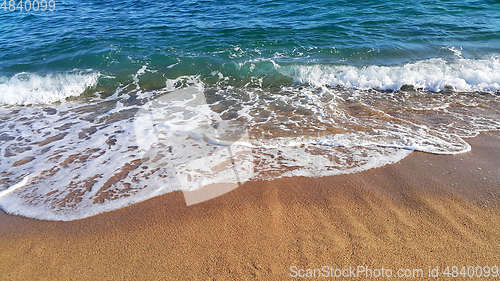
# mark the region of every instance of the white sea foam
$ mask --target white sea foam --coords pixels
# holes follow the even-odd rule
[[[15,75],[11,77],[0,77],[0,104],[15,105],[42,104],[47,104],[58,101],[63,101],[69,97],[78,96],[84,92],[87,88],[95,86],[100,74],[96,72],[82,71],[73,71],[71,72],[47,74],[43,75],[24,72]]]
[[[482,131],[500,129],[500,97],[495,94],[415,92],[392,92],[324,87],[324,69],[299,86],[277,88],[224,86],[225,77],[218,73],[224,83],[213,85],[204,84],[198,76],[185,76],[166,81],[164,89],[144,92],[139,85],[140,77],[151,70],[145,65],[131,76],[131,85],[120,85],[114,95],[103,100],[94,99],[88,105],[76,101],[47,105],[0,107],[2,118],[0,125],[0,207],[9,213],[46,220],[75,220],[114,210],[172,191],[191,192],[203,186],[230,184],[232,189],[247,180],[269,180],[282,177],[297,176],[317,177],[357,172],[397,162],[415,150],[440,154],[454,154],[470,151],[470,146],[462,139]],[[311,66],[303,66],[296,73],[276,63],[275,69],[297,75]],[[186,203],[199,202],[186,197]]]
[[[1,192],[0,193],[0,197],[2,197],[10,193],[23,186],[28,182],[29,176],[25,176],[22,181],[6,189]]]
[[[449,87],[456,91],[471,92],[495,92],[500,90],[500,57],[493,57],[486,60],[462,59],[446,60],[441,58],[437,58],[413,62],[397,66],[375,66],[329,65],[301,65],[281,68],[282,73],[292,77],[302,83],[308,83],[315,86],[342,86],[347,88],[362,89],[397,90],[404,85],[410,85],[414,87],[431,91],[441,91]]]
[[[116,100],[95,101],[91,104],[82,104],[71,102],[56,105],[8,108],[1,108],[4,122],[0,128],[12,127],[16,130],[1,131],[0,151],[5,157],[0,160],[0,166],[2,181],[0,187],[0,207],[10,213],[40,219],[65,221],[79,219],[114,210],[166,193],[178,190],[186,191],[198,189],[203,186],[225,183],[241,184],[253,175],[250,145],[245,139],[244,132],[235,137],[220,131],[234,128],[233,124],[226,123],[207,106],[203,94],[203,84],[194,77],[184,77],[178,80],[182,82],[197,81],[193,86],[172,91],[173,81],[168,81],[165,89],[147,93],[136,87],[135,95],[143,97],[160,97],[143,104],[128,104],[123,95],[118,95]],[[190,196],[188,205],[201,201]],[[145,73],[146,68],[141,68],[135,78]],[[213,195],[207,194],[206,201]],[[133,85],[139,81],[133,78]]]

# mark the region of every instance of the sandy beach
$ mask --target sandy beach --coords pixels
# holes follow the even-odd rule
[[[402,280],[442,280],[446,267],[472,267],[500,266],[500,133],[484,133],[468,141],[473,151],[464,154],[444,156],[421,153],[413,153],[398,163],[359,173],[313,179],[298,177],[270,181],[248,182],[231,192],[212,200],[187,207],[181,192],[171,193],[116,211],[76,221],[66,222],[41,221],[0,213],[0,275],[3,280],[290,280],[301,269],[322,269],[326,266],[330,269],[362,268],[391,270],[394,277],[399,269],[422,269],[423,275]],[[439,278],[429,277],[429,270],[439,267]],[[453,280],[478,280],[460,275]],[[369,279],[362,273],[355,280]]]
[[[500,0],[488,1],[306,1],[151,1],[3,0],[0,15],[0,280],[300,280],[500,280],[500,12]]]

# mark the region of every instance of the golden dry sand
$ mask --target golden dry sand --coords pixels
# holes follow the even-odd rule
[[[424,277],[397,280],[443,280],[443,272],[447,266],[500,266],[500,134],[489,133],[470,140],[473,152],[450,156],[415,153],[396,164],[355,174],[312,179],[300,177],[261,182],[250,182],[231,192],[212,200],[187,207],[181,192],[164,195],[120,210],[73,222],[48,222],[0,214],[0,280],[291,280],[291,265],[300,269],[329,267],[341,269],[366,265],[369,269],[391,269],[395,276],[397,269],[423,269]],[[439,266],[440,278],[428,278],[428,269]],[[477,278],[464,278],[459,277],[450,280],[477,280]],[[364,275],[349,280],[367,280]]]

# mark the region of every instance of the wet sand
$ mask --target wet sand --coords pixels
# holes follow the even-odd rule
[[[2,280],[266,280],[289,280],[293,274],[289,267],[300,269],[329,267],[341,269],[365,266],[371,269],[390,268],[395,276],[398,269],[422,269],[425,276],[408,280],[441,280],[446,266],[500,266],[500,133],[486,133],[467,141],[472,145],[472,151],[465,154],[447,156],[415,153],[395,164],[355,174],[312,179],[300,177],[247,183],[231,192],[206,202],[187,207],[182,193],[178,192],[165,195],[116,211],[73,222],[40,221],[0,213],[0,275]],[[428,278],[428,270],[439,266],[440,278]],[[357,280],[366,280],[361,274]]]

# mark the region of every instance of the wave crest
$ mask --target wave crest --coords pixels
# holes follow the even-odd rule
[[[56,73],[43,75],[25,72],[19,73],[11,77],[0,77],[0,91],[3,95],[0,95],[0,104],[14,105],[47,104],[59,101],[63,101],[67,98],[81,95],[87,88],[95,86],[100,75],[98,72],[94,72],[72,71],[74,72]]]
[[[378,66],[326,65],[297,65],[281,68],[282,73],[292,77],[298,82],[305,83],[315,86],[338,86],[363,90],[369,89],[388,90],[399,90],[407,84],[417,89],[422,89],[435,92],[451,89],[462,92],[493,92],[500,91],[500,58],[493,57],[488,60],[459,59],[450,61],[441,58],[437,58],[414,62],[398,66]]]

